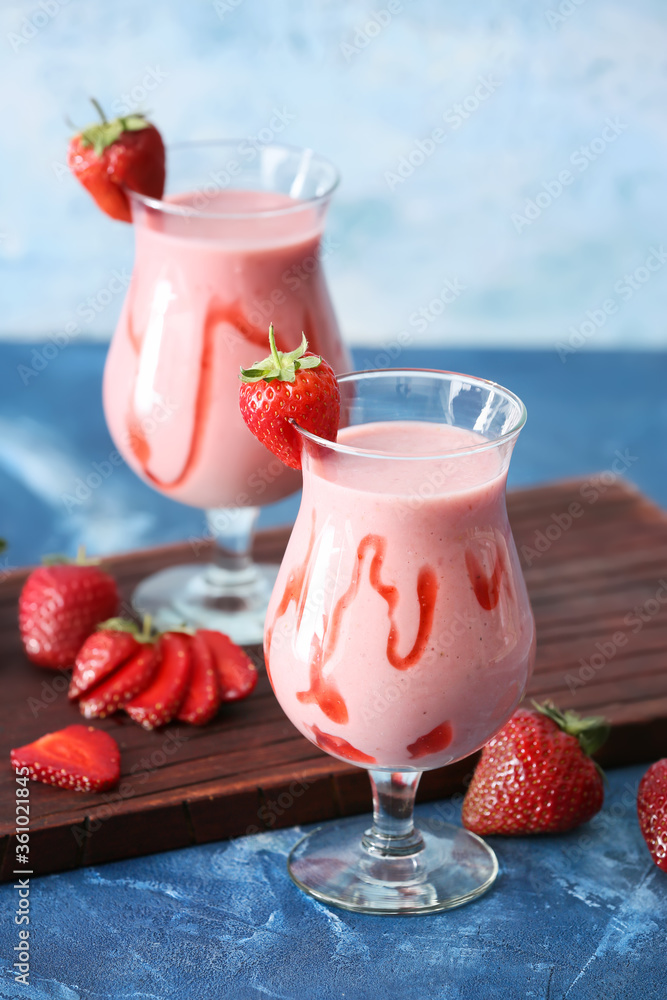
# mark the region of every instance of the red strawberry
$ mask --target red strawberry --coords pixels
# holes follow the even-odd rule
[[[154,645],[150,644],[143,647],[111,676],[87,693],[79,702],[80,712],[87,718],[103,718],[115,712],[133,698],[140,694],[149,686],[157,671],[159,662]]]
[[[640,828],[655,864],[663,871],[667,872],[667,759],[662,759],[652,765],[644,775],[639,785],[637,805]]]
[[[140,650],[140,644],[133,633],[110,628],[113,619],[87,638],[81,647],[76,658],[69,690],[69,699],[76,700],[101,682]]]
[[[185,697],[191,673],[190,637],[182,633],[168,632],[161,636],[157,645],[157,653],[160,660],[156,676],[145,690],[124,705],[125,711],[146,729],[150,729],[167,724],[177,713]]]
[[[100,791],[111,788],[118,782],[120,775],[120,754],[117,742],[106,732],[82,725],[71,725],[61,730],[47,734],[34,742],[10,751],[10,757],[13,768],[27,768],[32,779],[76,791]]]
[[[128,222],[132,222],[131,209],[126,189],[157,199],[162,199],[165,180],[165,150],[159,131],[141,114],[133,114],[108,122],[97,101],[92,101],[103,120],[88,127],[71,139],[68,151],[68,164],[73,174],[89,192],[102,210],[112,218]]]
[[[553,705],[535,706],[536,712],[520,708],[504,727],[484,748],[463,803],[463,825],[477,834],[513,834],[565,832],[591,819],[601,809],[604,793],[602,774],[590,756],[606,739],[609,727],[602,718],[581,719],[573,712],[560,713]]]
[[[301,346],[288,354],[277,350],[272,323],[269,330],[270,356],[247,369],[241,369],[240,406],[242,416],[252,433],[285,464],[296,469],[301,469],[301,438],[293,423],[318,436],[332,441],[336,439],[340,417],[340,392],[333,370],[325,360],[307,352],[307,340],[302,334]]]
[[[217,631],[199,630],[196,634],[202,638],[212,653],[220,690],[220,695],[223,702],[237,701],[246,698],[254,689],[258,680],[258,674],[256,668],[247,654],[226,635]]]
[[[85,562],[85,557],[80,553],[77,563],[66,563],[39,567],[28,576],[19,599],[19,626],[26,654],[30,660],[41,666],[57,669],[71,667],[82,644],[94,630],[98,623],[115,615],[118,609],[119,597],[116,584],[112,577],[94,565]]]
[[[192,662],[192,671],[188,689],[176,717],[180,721],[197,725],[204,725],[213,718],[219,709],[221,698],[213,656],[201,634],[197,633],[191,638],[190,651]]]

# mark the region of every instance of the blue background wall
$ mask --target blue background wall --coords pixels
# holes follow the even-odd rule
[[[87,98],[94,93],[110,111],[136,104],[151,111],[167,140],[259,135],[279,108],[289,119],[277,139],[315,147],[338,163],[344,179],[331,213],[329,232],[336,248],[326,263],[343,330],[351,341],[385,343],[403,329],[420,343],[556,346],[594,315],[580,338],[590,347],[663,345],[667,266],[625,282],[667,235],[666,117],[667,9],[663,0],[488,0],[476,3],[435,0],[222,0],[184,3],[177,0],[32,0],[2,4],[0,12],[0,87],[6,98],[0,140],[1,187],[0,242],[4,291],[0,336],[39,339],[63,326],[87,300],[106,288],[114,270],[132,266],[131,228],[103,218],[63,168],[68,134],[66,114],[81,126],[92,118]],[[416,325],[413,314],[436,299],[448,278],[466,288],[441,314]],[[117,293],[80,335],[109,336],[121,305]],[[443,138],[426,157],[417,149],[436,129]],[[571,180],[558,195],[558,174],[569,169]],[[533,220],[525,222],[527,201],[534,201]],[[608,316],[602,306],[607,299],[616,307]]]

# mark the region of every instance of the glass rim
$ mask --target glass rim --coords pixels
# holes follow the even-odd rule
[[[284,150],[288,153],[308,154],[310,161],[317,160],[331,169],[333,178],[325,192],[310,198],[294,199],[295,204],[284,208],[242,213],[218,213],[208,212],[176,204],[163,198],[159,200],[124,187],[125,192],[132,202],[137,202],[147,208],[169,215],[191,218],[218,219],[232,220],[258,218],[272,218],[286,216],[324,202],[330,198],[339,185],[341,177],[339,171],[332,162],[311,147],[302,147],[280,143],[265,143],[256,148],[259,152],[270,149]],[[244,138],[184,141],[173,143],[166,147],[167,151],[193,150],[198,148],[229,147],[238,150],[241,144],[249,141]],[[233,186],[220,186],[220,190],[233,190]],[[201,184],[194,191],[202,191]],[[254,190],[250,188],[241,190]]]
[[[412,368],[389,368],[385,369],[369,369],[346,373],[337,377],[339,383],[356,381],[364,377],[373,378],[382,378],[388,375],[421,377],[444,376],[456,377],[474,385],[499,392],[518,406],[518,417],[510,430],[491,439],[484,439],[480,444],[469,447],[451,450],[433,455],[403,455],[358,448],[325,439],[303,428],[294,419],[290,421],[302,437],[332,452],[364,458],[419,462],[455,458],[486,451],[515,440],[526,423],[527,411],[525,404],[515,393],[494,381],[447,370]]]

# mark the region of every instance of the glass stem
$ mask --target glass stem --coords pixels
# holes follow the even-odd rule
[[[368,852],[376,856],[389,857],[399,857],[416,853],[423,849],[424,843],[420,833],[414,828],[413,819],[414,803],[421,772],[391,772],[376,770],[369,770],[369,778],[371,783],[373,798],[373,825],[365,834],[362,840],[362,846]]]
[[[215,541],[216,546],[211,558],[213,563],[219,568],[228,572],[242,572],[252,564],[251,552],[255,526],[260,511],[260,507],[241,507],[210,509],[206,511],[206,518],[209,530]]]

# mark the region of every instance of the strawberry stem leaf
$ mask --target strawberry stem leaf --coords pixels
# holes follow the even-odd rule
[[[78,547],[76,557],[72,559],[65,555],[58,553],[45,555],[42,559],[42,564],[46,566],[64,565],[68,564],[80,566],[95,566],[99,565],[101,561],[99,558],[87,556],[85,546],[82,545]]]
[[[303,332],[300,345],[294,350],[290,352],[283,352],[277,349],[276,344],[273,323],[269,329],[270,355],[262,360],[255,363],[248,369],[241,368],[240,378],[243,383],[255,383],[261,381],[271,382],[276,380],[294,383],[298,370],[316,368],[321,364],[321,357],[314,355],[304,356],[308,348],[308,342]]]
[[[540,704],[533,700],[532,704],[536,710],[549,718],[565,732],[577,739],[583,752],[590,756],[596,752],[606,741],[610,732],[610,726],[607,720],[602,716],[582,717],[577,713],[571,710],[561,711],[550,701]]]
[[[107,125],[108,121],[104,112],[99,102],[95,98],[91,97],[90,100],[100,117],[102,124]]]
[[[97,630],[124,632],[133,635],[137,642],[144,644],[149,644],[154,643],[160,634],[153,628],[151,615],[145,614],[141,628],[135,620],[119,617],[115,617],[108,619],[97,626]]]
[[[273,323],[271,323],[269,329],[269,339],[271,354],[271,356],[277,369],[281,368],[281,360],[276,346],[274,328]]]
[[[95,98],[90,99],[101,118],[101,122],[97,122],[84,128],[79,134],[81,143],[84,148],[93,147],[96,155],[101,156],[106,148],[118,140],[124,132],[140,131],[151,126],[144,114],[137,112],[111,120],[107,120],[102,108]]]
[[[125,619],[121,617],[113,617],[102,622],[97,626],[97,630],[125,632],[136,636],[139,631],[138,623],[130,619]]]

